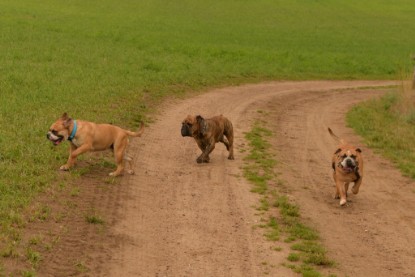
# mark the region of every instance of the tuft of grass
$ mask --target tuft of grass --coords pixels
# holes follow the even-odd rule
[[[22,277],[35,277],[36,275],[37,274],[33,271],[23,271],[22,273]]]
[[[288,261],[292,262],[296,262],[300,260],[300,255],[297,253],[290,253],[288,257],[287,258]]]
[[[42,237],[40,236],[34,236],[30,238],[28,242],[31,245],[39,245],[42,241]]]
[[[260,203],[258,208],[256,208],[260,211],[266,211],[268,210],[270,205],[267,198],[265,197],[264,197],[260,199]]]
[[[276,207],[278,207],[280,210],[281,215],[285,218],[294,217],[299,217],[299,207],[294,204],[289,203],[287,196],[283,195],[281,196],[279,196],[273,205]]]
[[[307,264],[311,264],[325,266],[333,266],[334,264],[335,263],[326,256],[326,251],[323,246],[319,243],[314,241],[302,241],[291,246],[291,249],[300,251],[302,254],[302,260]]]
[[[40,262],[42,258],[41,259],[41,254],[38,252],[29,247],[26,251],[26,257],[30,263],[31,263],[33,267],[37,267],[38,263]]]
[[[266,227],[268,227],[266,232],[265,235],[266,238],[271,241],[278,241],[280,236],[280,232],[278,224],[276,219],[271,217]]]
[[[101,225],[105,223],[103,219],[99,216],[95,215],[86,215],[86,217],[85,217],[87,222],[91,224],[97,224]]]

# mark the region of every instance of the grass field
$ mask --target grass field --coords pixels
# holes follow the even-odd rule
[[[106,1],[40,1],[26,0],[16,1],[0,0],[0,227],[0,245],[19,242],[18,228],[24,225],[21,213],[37,193],[56,180],[58,167],[66,160],[67,147],[54,148],[45,138],[46,132],[52,122],[65,111],[76,118],[100,122],[110,122],[124,127],[135,128],[157,101],[166,96],[183,95],[184,92],[216,86],[280,79],[396,79],[398,75],[411,69],[410,57],[415,51],[415,30],[412,25],[415,6],[410,0],[384,1],[295,1],[284,0],[234,1]]]

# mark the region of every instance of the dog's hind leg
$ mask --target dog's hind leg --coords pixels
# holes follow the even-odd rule
[[[232,129],[226,133],[225,132],[226,139],[227,137],[228,144],[225,144],[229,152],[228,159],[233,160],[234,160],[233,145],[233,129]]]
[[[133,165],[133,161],[132,157],[131,157],[126,154],[125,153],[124,158],[125,162],[128,162],[129,166],[129,168],[127,172],[131,175],[134,174]]]
[[[117,167],[115,171],[110,173],[109,175],[114,177],[118,176],[122,174],[124,169],[124,155],[126,148],[128,144],[128,139],[126,136],[114,142],[114,153],[115,161],[117,165]]]

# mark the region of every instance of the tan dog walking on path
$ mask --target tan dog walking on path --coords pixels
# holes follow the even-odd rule
[[[210,161],[209,154],[214,150],[216,142],[222,142],[226,147],[229,152],[228,159],[232,160],[234,159],[233,148],[233,140],[234,138],[232,122],[222,115],[211,117],[213,118],[205,119],[199,115],[195,116],[189,115],[183,120],[182,124],[181,133],[183,137],[188,136],[194,138],[198,146],[202,150],[202,154],[196,159],[197,163],[207,163]]]
[[[350,182],[354,182],[354,185],[351,191],[355,194],[359,193],[359,189],[362,182],[363,174],[363,160],[360,149],[348,144],[342,139],[335,135],[332,130],[328,128],[330,135],[339,143],[339,147],[334,153],[332,159],[333,176],[336,186],[335,200],[340,198],[340,205],[342,206],[347,203],[347,194]]]
[[[141,136],[144,131],[144,125],[142,122],[138,132],[132,132],[110,124],[98,124],[91,122],[78,120],[74,120],[64,113],[56,122],[52,124],[47,134],[47,138],[55,144],[53,145],[58,145],[63,141],[67,140],[70,141],[70,151],[68,160],[66,164],[61,166],[59,170],[69,170],[76,162],[77,157],[81,154],[90,151],[100,151],[108,149],[113,149],[114,154],[117,167],[115,171],[109,174],[111,176],[117,176],[123,173],[124,167],[124,160],[128,161],[130,168],[128,171],[129,175],[134,173],[132,166],[132,158],[126,154],[126,150],[129,136],[136,137]]]

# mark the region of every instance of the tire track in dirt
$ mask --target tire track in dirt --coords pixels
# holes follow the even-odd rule
[[[362,142],[344,125],[344,114],[351,105],[383,93],[378,90],[358,90],[357,87],[385,86],[395,84],[387,81],[311,81],[307,82],[279,82],[220,89],[189,99],[166,103],[155,122],[149,126],[141,139],[134,140],[131,151],[136,153],[135,176],[126,176],[120,188],[120,202],[110,208],[117,209],[120,216],[112,230],[115,248],[110,250],[112,259],[96,265],[108,276],[202,276],[259,276],[265,273],[263,262],[271,262],[276,266],[266,269],[271,276],[294,276],[291,271],[280,265],[286,258],[287,254],[269,250],[272,244],[264,240],[260,231],[252,230],[258,219],[252,206],[257,205],[258,197],[249,191],[251,187],[242,176],[243,154],[238,151],[244,147],[244,132],[249,131],[259,108],[270,112],[269,127],[277,133],[274,142],[280,163],[279,168],[289,190],[302,209],[302,214],[321,234],[330,256],[340,263],[333,271],[341,276],[414,276],[415,249],[410,242],[415,234],[413,209],[415,195],[411,190],[414,186],[413,182],[405,178],[387,162],[363,147],[366,164],[362,190],[360,194],[351,198],[351,204],[345,208],[338,207],[338,201],[333,199],[334,184],[331,179],[330,160],[335,144],[326,131],[329,125],[339,135],[360,146]],[[225,147],[218,144],[212,155],[210,164],[196,164],[195,160],[199,152],[194,140],[180,137],[180,123],[187,114],[201,114],[207,117],[218,114],[223,114],[232,120],[235,128],[235,161],[228,161]]]

